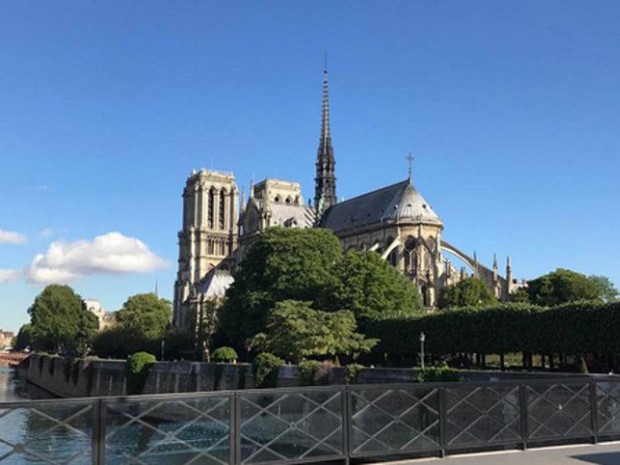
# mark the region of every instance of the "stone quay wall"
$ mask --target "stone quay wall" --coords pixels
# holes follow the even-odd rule
[[[75,360],[32,354],[27,361],[27,380],[57,397],[78,397],[121,396],[126,394],[125,360],[101,360],[97,359]],[[255,387],[251,364],[232,364],[208,363],[180,361],[181,362],[157,362],[150,367],[142,394],[152,394],[247,389]],[[412,383],[416,381],[417,369],[387,368],[365,368],[356,373],[354,384],[365,384]],[[469,382],[505,381],[567,377],[580,376],[575,374],[523,372],[471,371],[461,371],[460,381]],[[279,367],[276,387],[292,387],[304,385],[303,377],[298,367],[293,365]],[[341,385],[347,383],[345,367],[334,367],[321,379],[315,380],[315,384]]]

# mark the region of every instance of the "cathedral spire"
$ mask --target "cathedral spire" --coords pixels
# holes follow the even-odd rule
[[[321,133],[319,145],[317,153],[314,203],[316,211],[318,215],[337,202],[336,195],[335,160],[331,141],[330,126],[328,83],[328,72],[325,68],[323,82],[322,112]]]

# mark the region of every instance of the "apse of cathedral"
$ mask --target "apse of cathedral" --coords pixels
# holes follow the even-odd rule
[[[270,227],[305,228],[318,227],[330,229],[340,240],[345,251],[356,250],[374,251],[405,275],[418,287],[425,307],[432,309],[436,304],[440,289],[473,275],[481,279],[499,300],[505,300],[520,285],[512,279],[511,261],[507,259],[505,276],[499,276],[496,256],[490,269],[479,263],[475,254],[471,257],[442,239],[443,221],[413,185],[410,166],[408,179],[338,203],[336,193],[335,157],[331,138],[327,71],[324,71],[320,138],[316,159],[315,189],[313,206],[304,204],[300,183],[268,178],[251,186],[248,199],[240,194],[233,174],[204,169],[192,172],[183,191],[183,226],[178,234],[179,252],[178,269],[174,292],[174,326],[187,327],[202,313],[206,302],[219,300],[234,280],[231,272],[261,232]],[[450,261],[449,256],[457,257],[466,266],[459,269]]]

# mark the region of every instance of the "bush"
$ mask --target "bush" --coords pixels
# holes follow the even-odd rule
[[[459,370],[449,368],[447,365],[440,365],[442,366],[427,367],[418,371],[416,379],[417,383],[434,382],[454,382],[459,380]]]
[[[212,357],[213,361],[218,362],[223,362],[234,363],[238,358],[236,351],[230,347],[225,346],[217,348],[213,351]]]
[[[578,369],[578,373],[584,374],[588,374],[589,372],[586,361],[583,357],[581,357],[579,358]]]
[[[330,372],[335,365],[332,361],[327,360],[323,361],[310,360],[306,360],[299,363],[298,367],[300,374],[300,378],[301,384],[307,386],[318,385],[324,385],[328,384]]]
[[[320,362],[313,360],[304,360],[299,363],[298,367],[300,378],[301,385],[306,386],[311,386],[315,384],[315,374],[318,370]]]
[[[270,353],[261,353],[253,360],[253,368],[255,385],[260,388],[267,387],[275,387],[277,383],[278,368],[284,364],[284,360]]]
[[[156,357],[152,354],[145,352],[137,352],[127,358],[125,367],[126,369],[126,387],[127,394],[141,394],[143,390],[146,379],[151,366],[156,362]]]
[[[350,364],[346,366],[346,378],[347,384],[351,384],[355,382],[358,374],[361,371],[365,368],[363,365],[359,364]]]

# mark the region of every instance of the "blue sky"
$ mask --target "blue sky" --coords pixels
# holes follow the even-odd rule
[[[190,170],[204,167],[234,172],[240,187],[268,176],[301,182],[307,199],[313,195],[314,161],[319,136],[321,86],[324,51],[328,53],[333,143],[337,160],[338,196],[348,198],[407,177],[406,152],[414,153],[414,183],[445,222],[444,238],[489,265],[495,251],[502,260],[511,255],[515,277],[530,279],[559,267],[608,276],[619,286],[620,220],[618,213],[620,158],[620,6],[618,2],[551,1],[337,2],[73,1],[64,2],[4,0],[0,5],[0,327],[15,330],[28,319],[27,309],[47,281],[68,281],[81,296],[98,298],[106,310],[117,310],[129,295],[153,290],[157,281],[161,295],[171,299],[177,253],[176,235],[181,223],[181,192]]]

